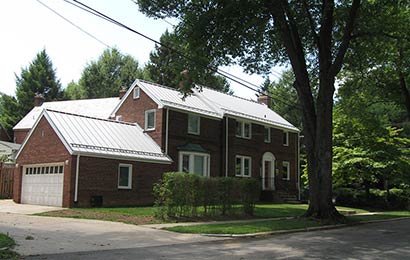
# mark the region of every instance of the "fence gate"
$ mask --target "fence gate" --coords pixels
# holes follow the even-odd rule
[[[13,195],[13,180],[14,174],[15,164],[1,163],[0,164],[0,199],[11,199]]]

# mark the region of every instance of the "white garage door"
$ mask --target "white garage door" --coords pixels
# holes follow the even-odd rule
[[[62,206],[63,183],[64,169],[63,163],[59,164],[38,165],[32,166],[26,166],[23,168],[22,189],[21,202],[25,204],[45,205],[52,206]]]

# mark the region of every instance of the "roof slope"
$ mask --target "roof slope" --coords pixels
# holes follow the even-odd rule
[[[194,89],[192,95],[188,96],[184,99],[179,91],[174,89],[140,80],[136,80],[129,90],[126,95],[129,95],[134,87],[138,86],[160,106],[165,106],[196,113],[211,117],[222,118],[227,115],[245,119],[291,131],[299,131],[298,129],[264,104],[231,95],[205,87],[198,87]],[[121,105],[120,103],[117,107]]]
[[[32,128],[43,109],[47,109],[75,114],[99,118],[108,119],[111,113],[120,101],[118,97],[111,98],[88,99],[78,100],[60,101],[46,102],[41,105],[43,106],[35,107],[21,120],[14,126],[13,130],[20,129],[28,129]]]
[[[17,150],[15,151],[19,150],[20,146],[21,148],[21,144],[18,144],[4,141],[0,141],[0,145],[3,145],[11,149],[12,150]]]
[[[142,128],[135,124],[120,122],[111,120],[94,118],[55,111],[49,110],[44,110],[37,122],[44,116],[53,128],[70,153],[75,155],[77,154],[98,157],[146,161],[152,161],[166,163],[171,163],[170,158],[163,154],[160,147],[154,142],[148,134],[144,133]],[[22,148],[30,138],[30,137],[24,141]],[[29,135],[33,132],[36,127],[36,123]]]

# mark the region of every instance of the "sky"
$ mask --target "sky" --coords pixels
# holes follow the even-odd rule
[[[82,70],[90,61],[95,60],[100,56],[107,45],[118,48],[122,53],[131,55],[142,65],[148,61],[150,52],[154,49],[154,43],[128,31],[92,15],[62,0],[1,0],[0,5],[0,92],[10,95],[15,95],[15,75],[20,75],[22,68],[27,68],[38,52],[45,48],[52,61],[58,77],[64,87],[72,80],[76,81],[80,78]],[[138,6],[130,0],[82,0],[82,2],[140,32],[158,41],[165,29],[172,30],[171,24],[177,24],[176,20],[165,20],[148,18],[138,10]],[[223,67],[223,69],[236,76],[258,85],[265,81],[261,76],[245,74],[240,66]],[[231,81],[231,86],[236,96],[255,99],[255,93]],[[76,25],[74,26],[45,7],[40,2],[51,8]],[[76,26],[94,36],[97,40],[80,30]]]

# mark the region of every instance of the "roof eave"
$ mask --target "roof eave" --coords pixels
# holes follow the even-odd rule
[[[141,162],[155,163],[162,164],[170,164],[174,161],[173,160],[167,156],[165,156],[164,160],[160,160],[152,158],[153,159],[128,156],[115,155],[109,154],[105,154],[89,152],[79,151],[73,151],[73,155],[77,155],[90,157],[103,158],[108,159],[125,160]]]

